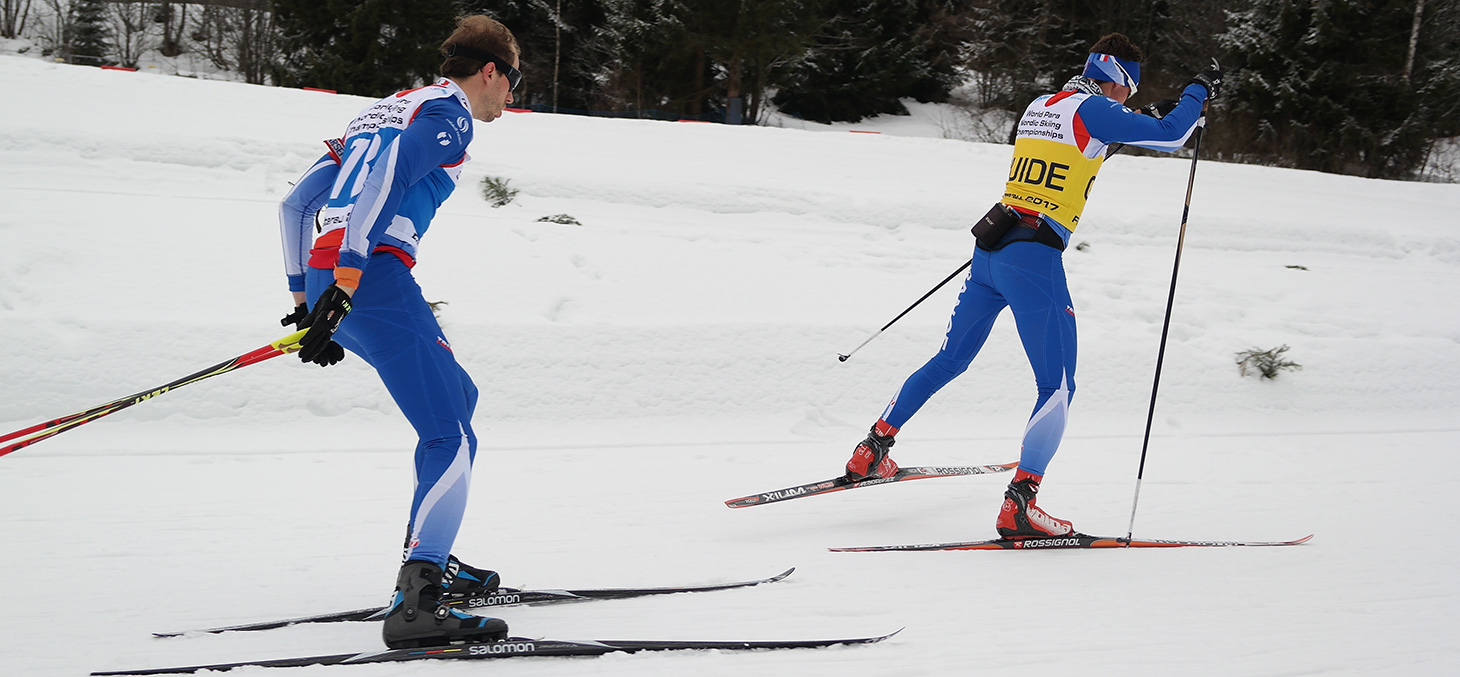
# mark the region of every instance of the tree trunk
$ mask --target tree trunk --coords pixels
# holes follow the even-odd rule
[[[561,32],[562,20],[561,13],[562,1],[558,0],[557,7],[554,18],[555,32],[555,41],[553,83],[553,93],[552,102],[553,112],[557,113],[559,101],[559,78],[561,43]]]
[[[704,49],[701,47],[696,49],[693,64],[695,69],[694,78],[694,93],[689,108],[689,114],[693,116],[699,116],[703,109],[702,104],[704,100],[704,73],[706,66]]]
[[[11,38],[19,38],[24,31],[27,18],[30,10],[31,0],[3,0],[0,4],[0,37]]]
[[[1416,0],[1416,4],[1410,37],[1409,41],[1406,61],[1402,75],[1402,80],[1407,84],[1410,82],[1416,53],[1418,40],[1422,19],[1422,15],[1426,0]]]

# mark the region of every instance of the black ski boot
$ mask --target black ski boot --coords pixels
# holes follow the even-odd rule
[[[449,599],[473,593],[490,593],[498,590],[500,586],[500,576],[494,571],[479,568],[466,564],[453,555],[450,555],[443,576],[442,584],[445,591],[445,598]]]
[[[443,603],[442,569],[433,563],[413,560],[405,563],[399,572],[395,595],[384,620],[382,634],[384,642],[389,648],[396,649],[446,645],[453,642],[473,642],[505,639],[508,632],[507,624],[501,619],[476,616],[460,612]]]

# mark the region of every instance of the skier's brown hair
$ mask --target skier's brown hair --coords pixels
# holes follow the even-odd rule
[[[1142,50],[1123,34],[1116,32],[1101,37],[1090,49],[1090,53],[1101,54],[1107,54],[1127,61],[1142,62],[1144,58]]]
[[[512,32],[502,24],[487,15],[458,16],[455,31],[441,44],[441,54],[445,56],[450,45],[457,44],[488,52],[509,63],[520,54],[519,46]],[[460,78],[471,76],[480,71],[485,64],[478,60],[463,56],[450,56],[440,65],[440,73],[443,77]]]

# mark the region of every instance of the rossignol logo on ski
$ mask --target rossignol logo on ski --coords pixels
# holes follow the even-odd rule
[[[899,477],[886,477],[872,478],[855,482],[859,486],[869,486],[884,483],[898,481]]]
[[[493,655],[523,653],[534,653],[537,649],[534,642],[502,642],[500,643],[471,645],[468,650],[471,655]]]
[[[1060,547],[1072,547],[1082,545],[1081,540],[1077,538],[1037,538],[1017,541],[1012,545],[1016,548],[1025,549],[1037,548]]]

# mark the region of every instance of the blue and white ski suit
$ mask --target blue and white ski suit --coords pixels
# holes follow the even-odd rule
[[[884,411],[877,427],[884,433],[901,428],[934,393],[965,371],[983,346],[1000,311],[1009,306],[1036,379],[1039,394],[1023,438],[1019,469],[1042,477],[1062,438],[1073,393],[1077,350],[1075,312],[1066,282],[1061,250],[1030,240],[1012,242],[997,250],[976,249],[939,353],[909,377]],[[1019,121],[1010,173],[1002,202],[1027,215],[1037,215],[1067,243],[1076,226],[1109,144],[1118,142],[1172,152],[1183,145],[1196,126],[1207,92],[1201,85],[1188,85],[1175,109],[1160,119],[1135,113],[1109,97],[1073,91],[1043,96],[1031,103]]]
[[[351,309],[333,339],[376,369],[389,392],[420,437],[415,452],[416,485],[410,513],[406,559],[430,561],[444,568],[464,514],[477,440],[470,425],[478,389],[457,361],[410,271],[415,261],[416,248],[437,209],[454,190],[474,132],[469,101],[458,85],[444,79],[432,85],[394,94],[370,106],[349,124],[343,138],[326,142],[331,149],[306,172],[280,206],[280,217],[289,290],[305,292],[311,309],[321,293],[337,280],[356,285]],[[320,237],[313,238],[316,212],[321,216]]]

